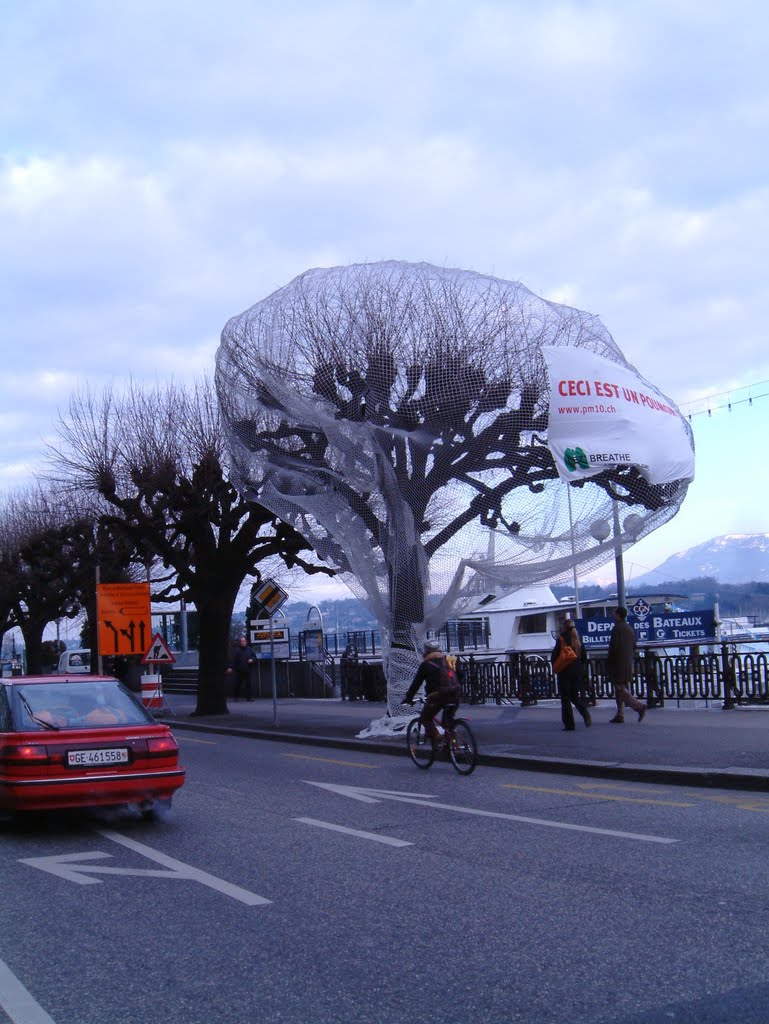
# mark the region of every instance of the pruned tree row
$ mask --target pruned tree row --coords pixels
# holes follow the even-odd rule
[[[236,489],[229,477],[229,455],[225,447],[218,407],[210,382],[204,379],[187,389],[171,383],[146,389],[134,384],[118,395],[110,389],[96,395],[86,389],[72,397],[68,415],[59,422],[59,440],[50,455],[52,477],[66,493],[91,495],[101,509],[98,523],[132,547],[134,564],[152,567],[154,602],[178,602],[182,597],[197,608],[200,624],[197,714],[218,714],[227,712],[225,680],[230,622],[237,594],[246,576],[259,576],[262,562],[276,556],[288,567],[299,566],[309,572],[330,572],[306,557],[311,550],[307,541],[272,512]]]

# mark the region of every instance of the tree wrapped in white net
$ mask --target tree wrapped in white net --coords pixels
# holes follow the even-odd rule
[[[523,285],[470,272],[402,262],[383,262],[309,271],[225,324],[217,357],[217,391],[230,436],[236,482],[303,534],[374,614],[380,626],[391,724],[403,724],[402,697],[417,667],[423,638],[492,590],[567,579],[576,563],[582,572],[612,558],[616,543],[631,544],[672,517],[686,494],[687,479],[651,484],[637,466],[613,462],[570,484],[562,481],[547,440],[551,387],[542,347],[580,349],[633,371],[598,317],[537,297]],[[602,537],[595,524],[611,520],[617,507],[629,528],[618,537]],[[691,447],[691,431],[676,409],[675,419]]]

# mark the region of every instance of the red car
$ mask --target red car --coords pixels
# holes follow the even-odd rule
[[[0,678],[0,811],[20,812],[111,805],[135,805],[147,816],[170,804],[173,794],[184,784],[185,772],[178,761],[178,745],[168,726],[155,720],[136,697],[114,678],[93,675]]]

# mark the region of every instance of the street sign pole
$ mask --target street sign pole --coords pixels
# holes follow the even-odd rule
[[[98,629],[98,610],[97,615],[96,633],[97,639],[96,643],[97,651],[97,670],[99,675],[103,675],[103,659],[101,651],[101,646],[99,642]],[[97,563],[95,570],[95,576],[96,592],[98,596],[100,583],[100,565]]]
[[[271,612],[269,619],[270,637],[271,665],[272,686],[273,708],[273,723],[276,728],[278,724],[277,705],[276,670],[275,665],[274,637],[273,622],[273,616]]]
[[[288,595],[273,579],[267,579],[258,585],[254,585],[251,590],[251,602],[262,616],[266,610],[269,618],[270,651],[273,705],[273,723],[275,727],[278,723],[277,700],[277,689],[275,659],[274,614],[280,609],[287,599]],[[288,630],[286,634],[284,639],[288,639]],[[284,656],[289,657],[290,651]]]
[[[623,554],[621,534],[621,528],[619,516],[619,507],[615,498],[613,501],[613,527],[617,589],[617,605],[626,607],[626,593],[624,573]]]

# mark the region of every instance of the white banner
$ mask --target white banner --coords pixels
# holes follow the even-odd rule
[[[694,452],[683,420],[675,404],[630,369],[584,349],[543,345],[542,350],[550,377],[550,394],[548,440],[560,477],[566,481],[594,476],[616,464],[635,465],[651,485],[694,478]]]

